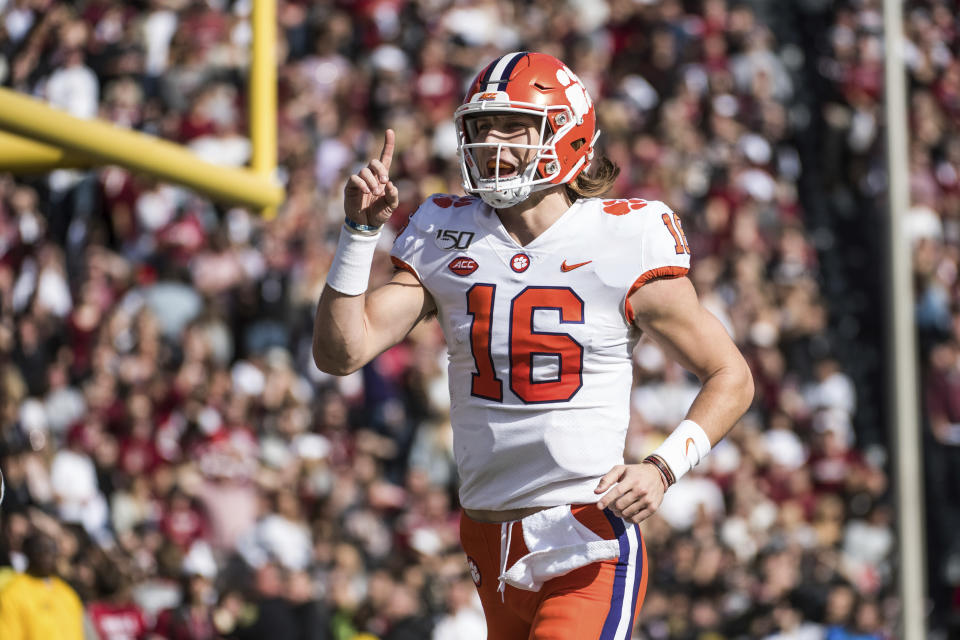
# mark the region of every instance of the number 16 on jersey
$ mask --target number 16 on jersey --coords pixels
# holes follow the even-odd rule
[[[525,403],[565,402],[570,400],[582,386],[583,348],[570,334],[534,330],[534,318],[536,310],[552,310],[558,312],[560,324],[584,324],[584,302],[570,287],[527,287],[511,299],[509,321],[505,327],[494,327],[492,322],[496,285],[477,283],[467,291],[467,313],[472,316],[471,333],[471,349],[477,372],[472,376],[471,395],[499,402],[503,402],[503,381],[497,376],[491,350],[493,330],[509,330],[509,386],[512,392]],[[557,362],[557,375],[550,379],[535,379],[534,357]]]

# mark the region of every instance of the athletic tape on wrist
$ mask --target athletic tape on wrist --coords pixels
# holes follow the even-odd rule
[[[677,427],[651,455],[659,457],[669,468],[672,473],[674,482],[679,479],[702,460],[711,449],[711,444],[708,436],[698,424],[690,420],[684,420]]]
[[[327,276],[327,285],[338,292],[348,295],[359,295],[365,293],[368,287],[371,268],[374,255],[380,234],[362,234],[351,232],[346,226],[342,226],[335,256]]]

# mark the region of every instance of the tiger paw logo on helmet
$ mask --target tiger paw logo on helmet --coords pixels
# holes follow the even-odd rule
[[[483,68],[470,85],[463,104],[455,111],[455,121],[458,137],[458,150],[464,190],[470,195],[478,195],[489,205],[496,208],[510,207],[522,201],[532,193],[552,186],[571,182],[590,165],[598,135],[594,105],[586,88],[574,72],[558,59],[543,53],[515,52],[499,57]],[[471,121],[478,115],[510,113],[539,117],[539,138],[531,144],[481,141],[471,130]],[[519,155],[533,149],[535,155],[514,175],[501,177],[499,161],[492,176],[484,176],[477,154],[495,150],[498,161],[504,149]]]

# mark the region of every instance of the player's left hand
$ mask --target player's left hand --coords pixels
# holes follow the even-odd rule
[[[617,465],[603,476],[595,490],[596,494],[606,494],[596,503],[599,509],[609,508],[615,515],[636,524],[641,522],[656,512],[662,502],[665,490],[663,481],[659,470],[649,463]]]

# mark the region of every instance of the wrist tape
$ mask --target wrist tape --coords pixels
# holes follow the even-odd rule
[[[655,458],[651,462],[660,470],[668,484],[672,485],[704,458],[711,449],[711,444],[707,435],[698,424],[690,420],[684,420],[648,458]]]
[[[329,287],[341,293],[354,296],[365,293],[368,287],[370,274],[373,258],[380,235],[379,231],[374,234],[352,232],[345,224],[341,229],[336,253],[327,276],[326,282]]]

